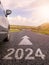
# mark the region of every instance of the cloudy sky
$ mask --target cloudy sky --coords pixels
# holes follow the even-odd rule
[[[33,26],[37,26],[43,24],[41,23],[49,22],[49,0],[1,0],[2,2],[2,4],[5,10],[7,9],[11,9],[12,10],[12,14],[9,16],[8,17],[10,24],[22,25]]]

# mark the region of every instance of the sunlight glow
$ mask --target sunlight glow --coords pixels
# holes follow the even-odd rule
[[[40,11],[39,11],[42,18],[49,18],[49,6],[45,5],[45,6],[40,7]]]

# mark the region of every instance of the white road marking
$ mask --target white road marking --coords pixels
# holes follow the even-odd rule
[[[28,39],[29,37],[28,36],[24,36],[23,38],[22,36],[23,40],[18,44],[21,45],[32,45],[32,42]]]

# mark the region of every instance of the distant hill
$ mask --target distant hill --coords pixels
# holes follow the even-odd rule
[[[37,27],[37,31],[41,33],[48,34],[49,34],[49,23],[45,23]]]
[[[39,26],[37,27],[44,28],[49,28],[49,23],[45,23]]]

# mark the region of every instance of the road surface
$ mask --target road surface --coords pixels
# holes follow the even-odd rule
[[[16,32],[10,33],[10,38],[8,42],[0,42],[0,65],[49,65],[49,35],[45,35],[36,33],[29,30],[23,30],[20,32]]]

